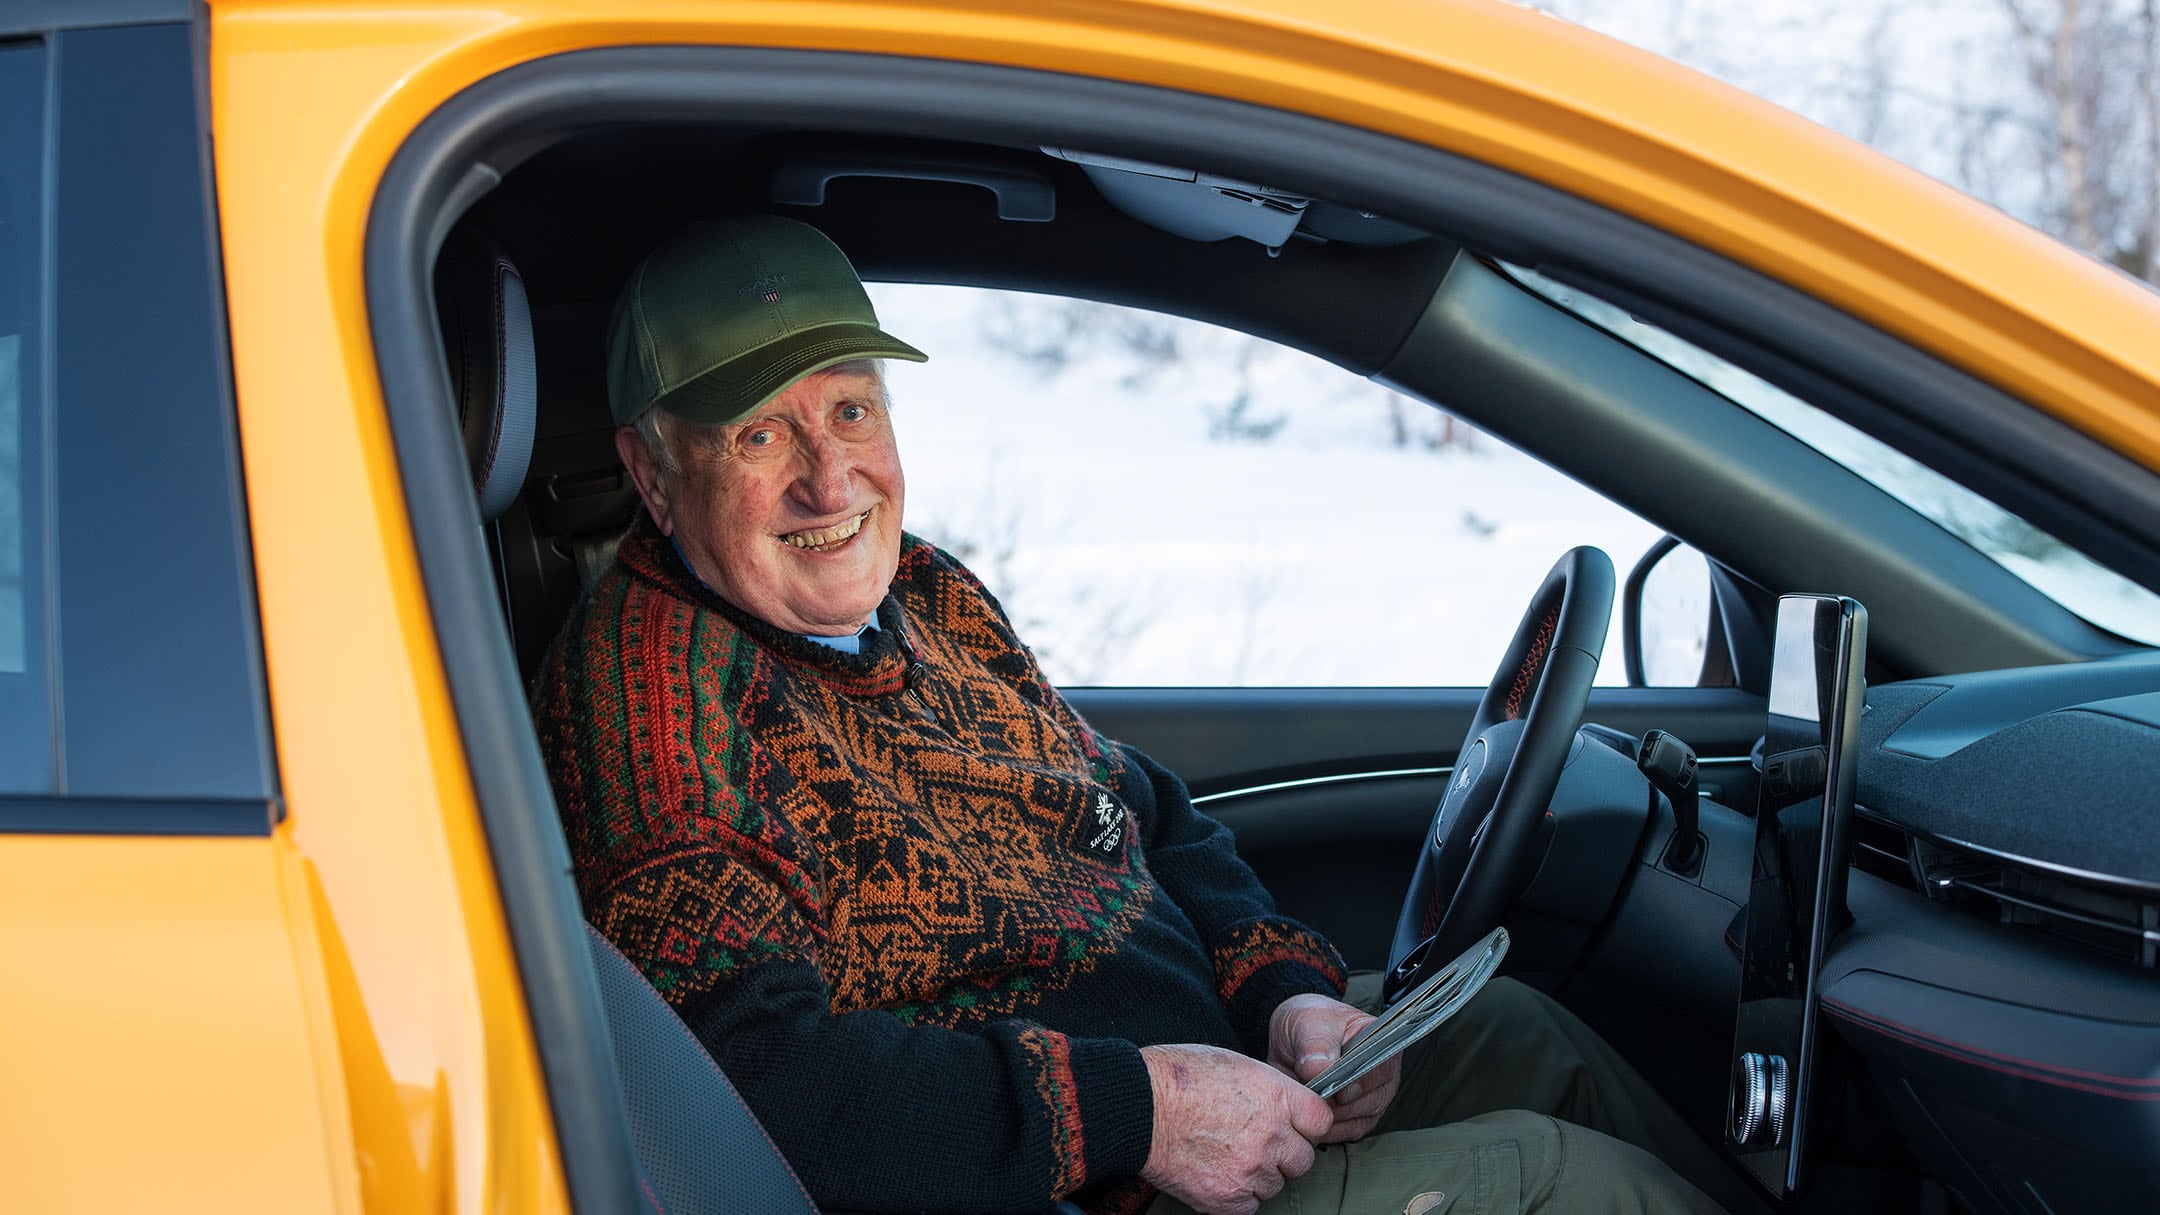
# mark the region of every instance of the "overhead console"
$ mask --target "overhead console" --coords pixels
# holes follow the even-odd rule
[[[1406,243],[1425,235],[1414,228],[1365,212],[1262,185],[1201,171],[1072,149],[1044,147],[1044,154],[1079,165],[1106,200],[1129,216],[1186,239],[1211,242],[1240,236],[1276,251],[1293,238],[1383,247]]]

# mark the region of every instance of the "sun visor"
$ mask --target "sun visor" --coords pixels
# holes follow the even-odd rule
[[[1308,198],[1213,174],[1087,152],[1044,147],[1045,154],[1079,164],[1096,187],[1114,205],[1135,218],[1176,235],[1198,241],[1215,241],[1241,236],[1273,249],[1282,246],[1297,228],[1311,202]]]

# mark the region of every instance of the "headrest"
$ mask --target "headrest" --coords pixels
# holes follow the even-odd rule
[[[524,482],[532,450],[537,410],[537,382],[531,313],[523,281],[515,267],[493,243],[472,233],[453,234],[438,257],[434,279],[447,368],[482,520],[498,518],[516,498]]]

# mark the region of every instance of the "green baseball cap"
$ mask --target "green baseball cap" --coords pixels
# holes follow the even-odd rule
[[[869,297],[846,257],[830,239],[810,225],[775,216],[747,216],[696,225],[646,256],[615,301],[609,336],[608,388],[613,420],[627,426],[652,406],[693,422],[714,426],[745,418],[804,375],[852,360],[878,357],[923,362],[928,356],[881,331]]]

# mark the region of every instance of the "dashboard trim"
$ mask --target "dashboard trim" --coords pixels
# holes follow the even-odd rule
[[[1247,786],[1196,796],[1191,799],[1194,806],[1198,806],[1292,790],[1395,779],[1449,776],[1453,771],[1453,765],[1388,769],[1335,774]],[[1711,756],[1698,758],[1698,767],[1744,765],[1751,764],[1751,756]]]
[[[1452,773],[1453,765],[1446,766],[1391,769],[1330,775],[1254,785],[1193,797],[1192,802],[1195,806],[1291,790],[1393,779],[1444,776]]]
[[[2056,862],[2041,860],[1911,826],[1863,806],[1855,806],[1856,812],[1876,823],[1887,826],[1939,846],[1963,850],[1992,860],[2033,870],[2055,877],[2108,887],[2120,891],[2150,897],[2160,897],[2160,883],[2084,869]]]

